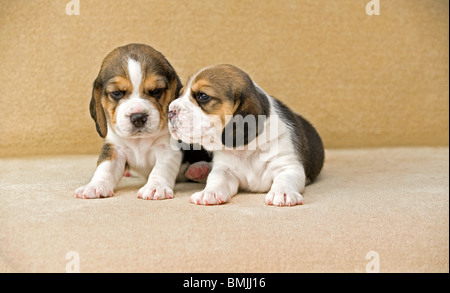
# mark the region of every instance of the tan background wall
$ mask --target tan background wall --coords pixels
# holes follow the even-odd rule
[[[292,1],[190,0],[121,1],[80,0],[80,16],[66,16],[66,0],[0,0],[0,156],[39,154],[98,153],[101,142],[88,111],[92,83],[106,54],[115,47],[132,42],[146,43],[161,51],[177,70],[183,82],[195,71],[207,65],[219,63],[231,63],[247,71],[266,91],[282,100],[313,123],[321,134],[327,148],[414,145],[449,145],[449,0],[380,0],[381,16],[367,16],[364,9],[369,0],[336,0]]]

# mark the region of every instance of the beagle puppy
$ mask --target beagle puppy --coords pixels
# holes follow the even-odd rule
[[[295,113],[280,101],[269,95],[253,82],[245,72],[231,65],[216,65],[202,69],[189,79],[188,84],[180,91],[180,97],[172,102],[169,107],[169,129],[173,138],[189,143],[200,144],[207,150],[213,152],[212,170],[208,176],[205,189],[190,196],[191,203],[207,205],[221,204],[229,201],[239,190],[266,193],[265,203],[269,205],[288,206],[303,204],[302,194],[306,184],[313,182],[321,170],[324,162],[324,151],[321,138],[312,125],[301,116]]]
[[[95,123],[98,134],[105,140],[97,164],[97,168],[91,181],[86,185],[76,189],[74,195],[79,198],[95,198],[112,196],[115,188],[124,174],[129,174],[128,169],[148,179],[147,183],[138,191],[138,197],[144,199],[162,199],[173,198],[173,188],[180,169],[183,157],[182,151],[170,145],[170,134],[167,127],[168,105],[174,100],[182,86],[175,71],[162,54],[149,46],[141,44],[131,44],[114,49],[104,60],[99,73],[94,83],[90,105],[90,113]],[[187,172],[200,180],[205,176],[205,164]],[[195,162],[198,156],[205,156],[197,152],[189,155],[189,163]]]

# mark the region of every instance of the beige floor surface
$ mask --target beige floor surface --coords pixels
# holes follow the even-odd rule
[[[229,204],[218,206],[199,206],[188,203],[189,194],[202,188],[202,184],[190,183],[176,184],[174,200],[146,201],[135,198],[137,191],[145,180],[137,178],[123,178],[112,199],[84,200],[72,197],[73,190],[90,180],[96,165],[96,155],[0,159],[0,272],[66,272],[78,258],[80,272],[365,272],[369,264],[379,263],[379,272],[449,272],[449,148],[439,148],[395,148],[340,150],[327,150],[324,170],[315,183],[307,187],[304,195],[305,205],[281,208],[264,205],[264,194],[237,194]]]

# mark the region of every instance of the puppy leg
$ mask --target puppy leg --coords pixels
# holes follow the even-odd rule
[[[223,169],[217,168],[213,168],[207,179],[207,183],[205,189],[199,192],[194,193],[190,198],[190,201],[195,204],[210,205],[222,204],[230,201],[232,196],[236,194],[239,186],[239,182],[237,178],[233,176],[231,172]]]
[[[176,182],[187,182],[188,180],[185,175],[185,173],[187,170],[189,166],[189,163],[185,162],[183,163],[181,163],[180,169],[178,173],[176,178]]]
[[[157,155],[157,159],[154,167],[149,176],[148,181],[138,192],[138,198],[145,199],[153,199],[157,200],[166,199],[172,199],[174,195],[173,190],[181,163],[182,157],[182,153],[169,148],[164,150],[159,154]]]
[[[282,206],[290,206],[299,205],[303,204],[303,198],[300,192],[303,192],[305,185],[305,175],[303,167],[294,167],[290,168],[286,168],[281,172],[276,175],[273,181],[272,186],[270,190],[265,197],[265,203],[269,205]]]
[[[75,190],[74,195],[78,198],[84,198],[88,199],[90,198],[109,197],[114,195],[114,190],[124,173],[125,165],[126,161],[125,156],[115,151],[112,147],[108,151],[114,153],[109,155],[108,154],[108,159],[105,159],[105,150],[101,154],[98,162],[98,166],[90,183]]]

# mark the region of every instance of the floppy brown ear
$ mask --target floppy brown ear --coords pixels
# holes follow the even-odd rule
[[[167,89],[165,95],[163,99],[159,99],[158,102],[160,105],[162,109],[160,124],[162,128],[166,127],[168,123],[168,112],[169,106],[172,101],[176,99],[182,86],[182,85],[178,77],[174,71],[172,78],[169,80]]]
[[[177,98],[182,87],[182,84],[177,74],[175,72],[175,77],[173,81],[170,82],[168,90],[169,90],[170,94],[170,101],[169,103]]]
[[[227,147],[237,147],[246,145],[257,137],[264,129],[264,124],[265,120],[269,114],[270,105],[268,100],[264,93],[260,92],[253,84],[248,86],[243,90],[236,94],[238,95],[237,100],[239,104],[234,113],[233,117],[225,127],[222,133],[222,143]]]
[[[104,110],[101,104],[102,90],[102,85],[99,77],[98,76],[94,83],[92,93],[92,97],[90,103],[90,112],[91,116],[95,122],[97,131],[102,138],[105,138],[107,133],[107,123],[105,115]]]

